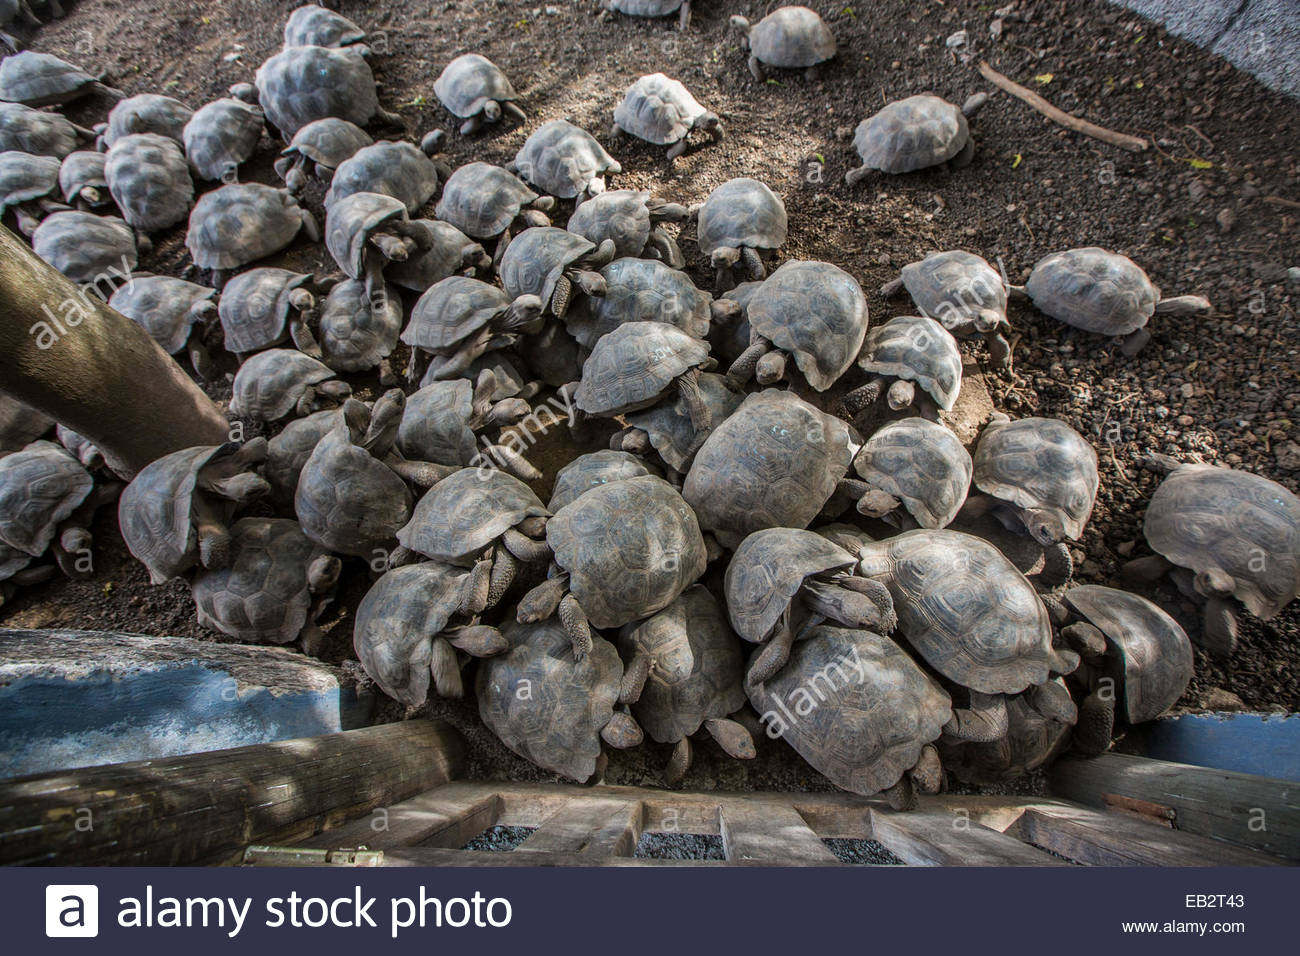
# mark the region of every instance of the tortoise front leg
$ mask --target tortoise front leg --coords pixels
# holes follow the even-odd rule
[[[464,693],[463,683],[455,648],[443,636],[436,636],[432,642],[429,668],[438,696],[449,699],[460,699]]]
[[[638,651],[626,668],[620,684],[619,703],[628,705],[634,704],[639,700],[652,669],[653,663],[651,657],[642,651]]]
[[[756,250],[751,247],[746,246],[741,248],[741,256],[748,270],[751,280],[759,281],[765,278],[767,274],[766,268],[761,258]]]
[[[674,269],[682,269],[685,264],[684,257],[676,241],[661,228],[657,226],[652,229],[646,244],[662,262]]]
[[[681,783],[693,762],[693,749],[689,737],[683,736],[675,745],[664,772],[665,781],[668,786],[674,787]]]
[[[1239,626],[1236,612],[1229,598],[1218,596],[1207,597],[1203,623],[1203,634],[1197,643],[1213,655],[1224,657],[1231,655],[1237,643]]]
[[[676,160],[684,154],[688,145],[688,138],[684,136],[666,150],[666,158],[670,167],[674,164]]]
[[[759,685],[764,683],[778,672],[787,662],[794,642],[794,633],[791,624],[791,611],[787,608],[773,634],[754,657],[747,672],[746,681],[752,685]]]
[[[475,617],[492,605],[491,598],[492,579],[495,575],[495,563],[489,560],[481,560],[476,562],[474,567],[464,578],[461,590],[458,612],[468,617]]]
[[[495,607],[507,592],[514,581],[517,573],[518,563],[511,551],[501,543],[493,548],[493,557],[491,565],[490,585],[486,603],[486,607]]]
[[[755,332],[750,345],[732,364],[726,374],[729,383],[734,390],[742,390],[747,382],[755,375],[758,363],[772,348],[771,343]]]
[[[679,17],[679,30],[686,31],[690,26],[692,14],[692,0],[683,0],[680,10]]]
[[[931,744],[926,744],[923,748],[916,764],[907,774],[916,789],[921,793],[932,794],[938,793],[942,787],[943,779],[943,772],[937,749]]]
[[[1067,542],[1056,542],[1045,549],[1043,567],[1035,577],[1040,585],[1049,590],[1065,584],[1072,579],[1074,570],[1073,561]]]
[[[848,392],[842,397],[836,407],[836,416],[854,423],[862,413],[879,399],[887,380],[883,377],[876,377],[871,381]]]
[[[756,56],[751,53],[747,61],[748,68],[751,74],[756,81],[761,83],[765,81],[765,72],[762,63]]]
[[[516,620],[520,623],[533,623],[545,620],[555,614],[562,599],[567,592],[569,580],[567,573],[557,573],[534,587],[521,598],[516,608]],[[559,569],[552,564],[552,572]]]
[[[896,784],[882,792],[890,807],[895,811],[904,812],[910,811],[916,808],[918,800],[915,788],[909,775],[905,772]]]
[[[1093,756],[1103,753],[1109,748],[1113,737],[1116,710],[1113,692],[1103,695],[1101,686],[1092,690],[1079,706],[1077,721],[1073,731],[1074,748],[1084,755]]]
[[[575,661],[582,661],[591,650],[592,644],[591,629],[586,615],[577,599],[571,594],[565,594],[558,606],[560,620],[571,642]]]
[[[469,118],[460,126],[459,131],[462,136],[468,136],[473,134],[480,130],[484,124],[481,114],[477,114]]]

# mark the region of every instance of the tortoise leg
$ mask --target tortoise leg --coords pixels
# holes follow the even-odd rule
[[[937,750],[932,744],[926,744],[922,749],[916,765],[907,773],[917,791],[927,794],[937,794],[942,786],[943,770]]]
[[[512,527],[503,533],[502,542],[505,548],[518,560],[525,563],[531,563],[545,560],[551,556],[551,549],[545,540],[538,541],[523,534]]]
[[[1151,338],[1151,333],[1146,327],[1142,327],[1121,338],[1120,347],[1122,354],[1127,357],[1134,357],[1148,344]]]
[[[764,279],[767,274],[766,268],[761,258],[756,250],[750,247],[742,247],[741,251],[741,255],[749,273],[751,280],[758,281]]]
[[[1113,696],[1101,694],[1101,689],[1097,687],[1082,702],[1078,710],[1078,717],[1073,734],[1074,748],[1085,755],[1098,755],[1105,752],[1110,746],[1113,737],[1115,717],[1115,701]]]
[[[1066,542],[1058,542],[1044,549],[1044,566],[1036,576],[1037,582],[1046,589],[1052,589],[1065,584],[1072,579],[1074,568],[1069,548]]]
[[[568,581],[568,574],[559,574],[544,581],[534,587],[521,598],[516,609],[516,618],[519,623],[531,623],[544,620],[554,615],[567,591]]]
[[[643,691],[645,683],[651,672],[653,662],[649,655],[639,651],[627,666],[620,684],[619,703],[631,705],[638,701]]]
[[[460,135],[467,136],[474,134],[484,126],[481,114],[478,114],[467,119],[459,128]]]
[[[689,27],[691,22],[692,10],[691,8],[692,0],[683,0],[680,10],[679,17],[679,29],[685,32]]]
[[[558,610],[560,620],[572,644],[574,659],[578,661],[584,660],[592,646],[591,630],[586,615],[577,599],[571,594],[565,594],[559,603]]]
[[[696,433],[696,447],[702,443],[701,435],[706,436],[712,426],[712,414],[699,387],[699,368],[692,368],[678,377],[676,383],[679,395],[686,407],[691,424]]]
[[[197,376],[204,382],[211,382],[217,374],[217,369],[204,343],[196,336],[192,336],[186,345],[191,364]]]
[[[615,711],[610,720],[601,731],[601,737],[608,745],[617,749],[629,749],[640,745],[644,739],[644,733],[632,716],[624,711]]]
[[[567,312],[572,299],[573,289],[573,284],[569,277],[562,275],[557,279],[551,299],[550,305],[552,313],[558,318],[563,318]]]
[[[489,589],[486,602],[486,607],[495,607],[506,593],[515,580],[518,568],[518,562],[508,548],[502,545],[497,545],[493,550]]]
[[[1103,657],[1107,649],[1107,645],[1104,635],[1098,628],[1087,622],[1077,622],[1062,629],[1060,633],[1070,646],[1078,651],[1087,659],[1093,659]]]
[[[440,698],[458,699],[464,696],[463,683],[455,648],[441,635],[432,640],[432,653],[429,666],[434,685]]]
[[[755,55],[751,54],[748,58],[747,63],[748,69],[755,80],[761,83],[765,81],[765,72],[761,63]]]
[[[543,474],[524,456],[509,445],[493,444],[487,448],[487,454],[495,460],[508,473],[526,482],[538,481]]]
[[[895,785],[883,791],[883,795],[892,809],[901,812],[911,811],[916,808],[918,801],[915,788],[909,775],[905,773]]]
[[[480,615],[489,605],[492,579],[495,568],[494,563],[488,560],[479,560],[464,579],[458,609],[460,613],[470,617]]]
[[[443,635],[452,646],[476,658],[484,658],[497,655],[508,649],[508,642],[497,628],[486,625],[473,625],[460,628],[448,629]]]
[[[666,150],[666,158],[670,166],[674,164],[676,160],[684,154],[688,145],[688,138],[684,136]]]
[[[861,414],[878,400],[883,389],[886,380],[882,377],[877,377],[871,381],[848,392],[840,399],[836,407],[836,413],[838,417],[851,422],[856,421]]]
[[[195,495],[193,501],[193,519],[198,539],[200,561],[204,568],[211,570],[221,569],[229,566],[231,541],[229,532],[224,523],[219,509],[215,507],[201,495]]]
[[[752,759],[756,757],[756,747],[750,731],[740,723],[727,718],[708,718],[703,725],[710,735],[727,754],[738,759]]]
[[[755,369],[755,379],[758,384],[763,386],[772,385],[782,380],[786,375],[787,358],[785,352],[777,349],[773,349],[762,356],[757,363]]]
[[[954,708],[951,718],[943,729],[944,734],[959,740],[974,742],[992,742],[1004,738],[1008,731],[1008,714],[1005,694],[987,694],[971,691],[969,707],[965,709]]]
[[[1203,634],[1197,643],[1211,654],[1222,657],[1228,656],[1234,651],[1238,637],[1238,622],[1236,613],[1229,599],[1217,596],[1210,596],[1206,601],[1203,623]]]
[[[985,339],[990,355],[991,364],[996,368],[1005,369],[1011,365],[1011,348],[1005,337],[1000,332],[994,331],[986,334]]]
[[[771,344],[760,337],[754,342],[732,363],[726,374],[730,384],[737,390],[742,389],[749,380],[754,377],[758,363],[771,348]]]
[[[391,469],[403,479],[420,488],[429,488],[456,471],[460,470],[458,466],[447,466],[432,462],[411,461],[399,458],[394,454],[383,459]]]
[[[669,787],[675,787],[681,783],[693,762],[693,748],[689,738],[684,736],[676,743],[664,772],[665,781]]]
[[[676,241],[661,228],[656,226],[652,230],[647,245],[657,256],[664,263],[674,269],[682,269],[685,264],[684,257]]]
[[[794,634],[787,610],[775,632],[754,656],[747,671],[746,682],[752,685],[759,685],[764,683],[779,671],[787,663],[793,644]]]

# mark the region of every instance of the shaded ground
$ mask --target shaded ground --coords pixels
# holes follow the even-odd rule
[[[449,161],[509,161],[536,123],[562,115],[595,132],[625,166],[611,182],[690,204],[733,175],[762,178],[784,196],[791,220],[783,257],[833,260],[861,280],[876,318],[904,313],[906,300],[882,301],[876,291],[903,264],[936,249],[964,247],[1001,261],[1012,280],[1021,282],[1039,256],[1071,246],[1099,244],[1134,257],[1167,293],[1205,293],[1217,308],[1208,319],[1156,319],[1153,341],[1137,359],[1025,309],[1013,311],[1016,373],[987,380],[997,405],[1013,415],[1042,414],[1064,418],[1098,443],[1103,491],[1079,552],[1081,581],[1109,582],[1127,554],[1142,554],[1141,517],[1156,480],[1133,463],[1147,449],[1249,468],[1296,489],[1300,481],[1295,294],[1286,284],[1286,268],[1295,266],[1300,108],[1224,62],[1156,29],[1129,12],[1097,2],[1019,2],[990,39],[995,2],[911,0],[854,5],[815,3],[840,41],[840,55],[815,83],[793,74],[755,85],[726,20],[733,13],[762,16],[758,3],[701,3],[685,35],[669,20],[597,19],[595,2],[537,5],[476,0],[371,4],[342,0],[341,10],[375,32],[384,104],[403,113],[413,134],[448,123],[433,94],[433,80],[451,56],[473,49],[490,56],[512,76],[530,120],[525,128],[466,140],[450,133]],[[280,28],[293,2],[189,2],[82,0],[67,17],[30,37],[32,45],[104,71],[126,92],[163,91],[196,107],[252,73],[280,45]],[[890,99],[929,90],[958,102],[984,84],[974,68],[980,57],[1068,110],[1115,129],[1154,138],[1155,149],[1129,154],[1054,127],[1018,102],[999,94],[977,118],[977,156],[968,168],[870,180],[849,191],[842,174],[857,163],[850,144],[852,126]],[[52,583],[0,609],[0,623],[200,635],[184,584],[154,588],[125,552],[110,514],[97,522],[99,573],[88,583]],[[1198,652],[1197,676],[1182,705],[1220,707],[1230,693],[1254,708],[1300,709],[1300,612],[1294,607],[1269,623],[1248,621],[1233,660],[1216,664]],[[613,107],[635,76],[660,69],[676,76],[723,118],[729,138],[720,146],[690,153],[669,173],[657,148],[606,138]],[[820,789],[828,784],[780,743],[768,744],[752,765],[723,761],[712,742],[703,742],[688,787]],[[479,723],[472,702],[439,702],[432,706],[468,734],[476,776],[544,777],[506,751]],[[330,660],[350,658],[350,614],[368,583],[358,564],[331,614]],[[612,758],[610,782],[657,784],[668,748],[651,746]],[[183,263],[183,235],[165,237],[140,268],[173,271]],[[298,246],[286,258],[299,267],[333,269],[322,247]],[[964,28],[975,56],[969,63],[947,48],[944,39]],[[1170,592],[1161,601],[1193,629],[1196,615]],[[699,284],[710,281],[692,243],[684,246]],[[245,174],[270,182],[268,150]],[[76,109],[79,120],[100,119],[103,102]],[[307,196],[319,214],[319,191]]]

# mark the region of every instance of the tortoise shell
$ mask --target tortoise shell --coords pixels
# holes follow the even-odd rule
[[[284,341],[287,332],[286,323],[291,306],[290,302],[293,292],[311,281],[311,276],[279,268],[259,267],[239,274],[230,279],[223,290],[219,308],[226,349],[235,354],[252,352],[271,347]]]
[[[517,100],[518,96],[505,74],[489,58],[473,53],[468,53],[455,58],[447,65],[434,83],[434,92],[446,109],[455,116],[464,119],[479,115],[489,101],[510,102]]]
[[[190,107],[171,97],[146,92],[119,101],[108,114],[107,126],[102,135],[103,145],[110,149],[118,139],[132,134],[155,133],[181,143],[184,128],[194,114]]]
[[[513,167],[526,182],[560,199],[571,199],[587,191],[594,181],[609,173],[620,173],[622,168],[588,132],[561,118],[545,123],[530,135],[514,159]]]
[[[956,250],[932,253],[920,261],[907,264],[900,271],[906,290],[923,314],[937,320],[950,332],[969,326],[981,311],[995,312],[1001,324],[1006,324],[1007,289],[1001,276],[985,259],[968,252]]]
[[[1233,579],[1233,595],[1260,619],[1269,620],[1296,597],[1300,584],[1300,499],[1278,483],[1246,471],[1205,465],[1183,465],[1167,476],[1153,494],[1146,513],[1144,535],[1152,548],[1175,564],[1199,574],[1219,572]]]
[[[396,198],[403,202],[409,214],[414,214],[437,192],[439,179],[437,167],[420,149],[411,143],[381,140],[361,148],[337,167],[325,198],[327,206],[349,195],[361,192],[376,193]]]
[[[332,408],[312,413],[302,418],[289,421],[281,431],[269,441],[267,458],[263,468],[264,475],[271,485],[274,496],[280,501],[292,504],[301,472],[311,454],[319,442],[336,424],[340,409]]]
[[[16,150],[35,155],[49,155],[62,158],[77,149],[78,136],[74,125],[62,115],[34,109],[15,103],[0,102],[0,150]]]
[[[505,653],[480,662],[476,688],[480,718],[509,749],[538,766],[581,783],[594,775],[601,752],[600,732],[612,717],[624,668],[613,645],[593,633],[591,651],[580,661],[575,661],[570,640],[557,620],[553,618],[530,625],[509,621],[501,629],[511,648]]]
[[[791,355],[810,385],[818,391],[825,391],[849,368],[862,348],[868,322],[867,302],[859,284],[852,276],[830,263],[792,260],[783,264],[768,277],[750,297],[746,313],[751,328]]]
[[[710,193],[698,215],[697,228],[697,245],[706,257],[719,247],[766,249],[776,249],[786,241],[788,219],[783,201],[763,183],[749,178],[736,178],[721,184]]]
[[[667,16],[679,10],[682,4],[682,0],[609,0],[611,9],[631,16],[653,18]]]
[[[724,580],[724,591],[731,624],[742,638],[758,644],[767,639],[807,578],[828,572],[851,571],[858,561],[852,554],[816,532],[787,528],[770,528],[751,533],[740,543],[727,567]]]
[[[427,461],[447,465],[468,466],[478,452],[476,435],[469,426],[472,415],[473,383],[465,379],[432,382],[409,396],[397,436],[397,445],[402,454],[410,460]]]
[[[794,643],[787,665],[765,683],[745,687],[769,737],[782,737],[814,768],[840,788],[869,796],[891,787],[917,764],[924,746],[937,739],[951,715],[951,702],[945,691],[892,640],[868,631],[819,625],[810,629],[806,639]]]
[[[1063,602],[1104,634],[1111,649],[1116,652],[1122,667],[1124,713],[1130,725],[1153,720],[1175,704],[1186,690],[1194,672],[1194,657],[1190,639],[1174,619],[1154,603],[1138,595],[1104,586],[1084,585],[1071,588],[1062,595]]]
[[[464,276],[454,275],[440,281],[425,291],[413,308],[407,325],[401,334],[401,340],[414,348],[436,351],[452,349],[486,326],[509,308],[511,301],[506,292],[485,282]]]
[[[966,500],[973,474],[972,458],[954,433],[942,425],[917,417],[887,423],[870,437],[854,461],[856,473],[873,488],[883,491],[897,498],[922,528],[938,530],[951,523]]]
[[[816,12],[804,6],[784,6],[778,8],[753,26],[749,32],[748,41],[751,52],[763,63],[780,68],[806,68],[835,57],[836,42],[828,26]]]
[[[992,422],[982,434],[974,455],[974,482],[982,491],[1022,509],[1046,509],[1058,516],[1070,540],[1078,540],[1091,514],[1099,484],[1097,455],[1090,443],[1066,423],[1052,418],[1027,418],[1011,422]]]
[[[60,445],[39,439],[23,449],[0,458],[0,540],[9,548],[37,558],[48,549],[58,530],[58,526],[78,508],[93,488],[94,480],[78,460]]]
[[[595,251],[595,246],[584,238],[559,228],[546,226],[526,228],[513,239],[502,257],[498,270],[504,290],[513,298],[526,294],[538,295],[544,303],[549,303],[557,283],[567,270]]]
[[[306,623],[312,600],[308,580],[310,563],[327,553],[307,538],[296,521],[281,518],[245,517],[231,526],[230,566],[217,570],[204,570],[195,577],[191,587],[200,625],[220,632],[245,643],[286,644],[296,639]]]
[[[518,178],[501,167],[475,161],[460,167],[447,179],[435,211],[438,218],[451,223],[472,238],[483,240],[496,238],[512,223],[522,208],[534,202],[539,197]]]
[[[1160,292],[1143,270],[1125,256],[1095,247],[1059,251],[1036,262],[1025,285],[1026,292],[1040,311],[1066,324],[1091,332],[1109,336],[1126,335],[1146,325],[1160,299]]]
[[[628,322],[601,337],[584,363],[582,379],[574,394],[576,405],[584,412],[608,417],[645,407],[659,400],[682,374],[705,363],[708,358],[709,346],[675,327],[659,322]]]
[[[327,117],[312,122],[299,129],[281,155],[285,157],[301,154],[316,163],[333,170],[361,149],[374,143],[372,137],[355,124],[336,117]]]
[[[589,490],[612,482],[653,474],[641,459],[627,452],[616,450],[605,449],[576,457],[557,472],[548,507],[553,512],[572,502]]]
[[[646,475],[594,487],[556,512],[547,524],[546,535],[557,564],[570,574],[569,588],[595,628],[617,627],[646,617],[666,607],[703,574],[707,562],[704,542],[694,513],[675,488],[658,477]]]
[[[897,611],[899,633],[935,670],[951,680],[982,693],[1016,693],[1047,680],[1053,663],[1052,628],[1046,609],[1033,586],[995,546],[979,538],[950,530],[917,530],[863,546],[860,572],[888,586]]]
[[[962,357],[955,338],[943,325],[933,319],[917,316],[899,316],[867,332],[858,365],[870,375],[880,375],[914,382],[928,393],[943,410],[951,410],[959,394],[962,376]]]
[[[848,426],[788,392],[770,389],[749,395],[732,415],[715,428],[698,452],[684,482],[683,495],[697,511],[703,528],[714,532],[723,546],[734,547],[748,534],[766,528],[806,528],[830,498],[839,480],[846,474],[853,456]]]
[[[1034,686],[1021,693],[1007,698],[1008,731],[1002,738],[991,742],[972,742],[942,737],[938,743],[943,767],[961,781],[976,785],[989,785],[1011,781],[1044,766],[1068,745],[1070,732],[1077,719],[1077,711],[1064,681],[1060,678],[1054,678],[1045,684]],[[1059,709],[1075,715],[1067,723],[1054,715]],[[1050,706],[1042,700],[1049,695],[1054,698]]]
[[[625,413],[627,423],[646,432],[652,446],[669,467],[679,472],[686,470],[687,456],[698,434],[691,422],[689,411],[680,397],[677,401],[664,401],[641,411]],[[714,373],[702,373],[698,380],[699,390],[711,414],[711,420],[714,426],[726,419],[740,406],[744,396],[731,388],[725,376]]]
[[[122,137],[109,149],[106,160],[105,173],[110,193],[130,225],[142,231],[151,232],[165,229],[185,219],[194,201],[195,190],[185,155],[175,140],[153,133],[142,133]]]
[[[450,223],[438,220],[419,219],[410,221],[411,235],[428,246],[427,250],[417,252],[405,261],[392,263],[385,270],[386,278],[395,285],[422,293],[438,282],[462,272],[466,262],[475,259],[482,260],[485,255],[484,248]]]
[[[61,163],[57,157],[32,155],[14,150],[0,151],[0,217],[9,207],[50,195],[58,186]]]
[[[93,282],[115,276],[127,277],[134,270],[138,262],[135,235],[124,221],[115,217],[102,217],[76,210],[53,213],[42,220],[32,236],[32,246],[37,255],[74,282]]]
[[[607,264],[599,271],[606,281],[606,295],[587,300],[583,308],[573,310],[565,316],[566,325],[571,334],[585,347],[594,348],[602,337],[626,323],[664,323],[674,326],[696,339],[705,340],[710,330],[712,296],[698,289],[687,274],[656,260],[622,257]]]
[[[224,270],[233,269],[273,254],[289,245],[303,226],[303,212],[296,199],[286,191],[257,183],[232,183],[201,195],[191,212],[186,243],[193,260],[200,268]]]
[[[6,57],[0,63],[0,100],[24,105],[35,108],[66,103],[88,92],[97,82],[95,78],[79,68],[51,54],[26,50]]]
[[[105,153],[91,150],[78,150],[67,155],[63,160],[59,172],[59,183],[65,202],[71,203],[77,200],[82,189],[89,187],[98,190],[101,195],[100,204],[107,202],[106,196],[108,187],[105,171],[107,157]]]
[[[967,119],[958,107],[934,95],[920,94],[889,103],[879,111],[859,124],[854,135],[854,145],[865,166],[891,174],[905,173],[943,163],[955,157],[966,145],[970,138]]]
[[[356,192],[327,205],[325,237],[326,246],[338,265],[352,279],[364,279],[364,259],[368,240],[372,233],[386,223],[399,220],[406,221],[408,217],[405,205],[400,199],[378,193]]]
[[[346,280],[335,285],[330,291],[322,307],[320,317],[320,342],[326,365],[338,372],[359,372],[374,368],[396,348],[403,321],[401,299],[396,289],[387,287],[379,291],[373,300],[367,293],[365,283],[357,280]]]
[[[362,54],[354,46],[337,49],[316,46],[287,47],[265,61],[257,71],[255,81],[262,110],[286,140],[291,140],[299,129],[311,122],[333,116],[363,127],[380,111],[373,72]]]
[[[270,349],[251,356],[240,367],[235,376],[230,404],[231,414],[265,422],[279,420],[292,412],[308,387],[333,378],[334,372],[322,363],[294,349]]]
[[[661,72],[640,77],[627,91],[614,113],[615,123],[626,132],[652,144],[665,145],[676,143],[687,136],[698,118],[708,112],[680,81],[668,77]]]
[[[472,558],[526,518],[551,515],[529,488],[516,478],[490,467],[469,467],[453,473],[430,488],[417,503],[409,522],[396,533],[399,541],[406,547],[435,560],[459,562]]]
[[[21,449],[47,432],[55,425],[54,420],[35,409],[0,392],[0,457]]]
[[[746,698],[743,682],[744,657],[719,605],[704,585],[693,585],[663,610],[620,635],[618,645],[626,658],[640,652],[652,659],[652,669],[632,712],[643,729],[654,741],[672,744],[697,732],[706,719],[726,717],[744,707]]]
[[[333,11],[314,4],[307,4],[293,10],[284,26],[284,47],[312,46],[336,48],[364,42],[367,34],[357,24]]]
[[[173,355],[179,353],[189,340],[193,325],[203,317],[196,308],[199,303],[215,301],[216,293],[213,289],[170,276],[133,275],[129,283],[115,291],[109,301],[109,306],[141,325],[164,350]]]
[[[226,97],[206,104],[198,110],[184,127],[182,139],[187,157],[200,177],[206,180],[229,180],[237,169],[255,153],[264,129],[264,115],[260,108],[235,98]]]
[[[651,231],[651,222],[648,203],[650,192],[634,190],[610,190],[598,194],[579,204],[567,224],[567,229],[597,245],[610,238],[614,243],[616,257],[638,257],[644,250]]]

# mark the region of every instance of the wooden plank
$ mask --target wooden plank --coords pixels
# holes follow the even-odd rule
[[[731,862],[760,863],[771,865],[805,865],[836,866],[842,864],[810,827],[800,813],[791,806],[772,805],[764,808],[747,802],[726,800],[719,806],[719,823],[726,859]]]
[[[1300,783],[1291,781],[1118,754],[1106,754],[1092,759],[1062,758],[1049,771],[1049,787],[1054,794],[1092,807],[1105,808],[1110,795],[1140,800],[1173,810],[1175,829],[1261,850],[1289,860],[1300,860]]]
[[[187,756],[96,767],[0,781],[0,863],[80,865],[190,865],[238,860],[249,843],[291,845],[334,823],[402,801],[447,782],[464,764],[463,739],[444,721],[415,720],[326,735]]]
[[[364,816],[336,828],[328,829],[301,843],[302,847],[324,849],[358,848],[381,849],[417,845],[458,849],[497,822],[502,800],[492,791],[447,796],[444,788],[437,788],[389,808],[377,808]]]
[[[874,838],[906,863],[915,865],[996,866],[1041,866],[1066,865],[1060,860],[1017,839],[973,821],[967,816],[941,809],[921,809],[904,812],[873,808],[871,813]]]
[[[1125,814],[1092,810],[1083,806],[1054,804],[1028,807],[1011,830],[1020,838],[1078,862],[1092,865],[1227,866],[1285,865],[1284,861],[1258,850],[1248,849],[1197,835],[1181,832]]]
[[[640,836],[644,810],[641,802],[594,797],[574,797],[533,832],[515,851],[529,853],[541,852],[578,854],[595,857],[608,856],[629,856],[634,852]]]
[[[382,865],[398,867],[547,867],[555,866],[600,867],[727,867],[737,865],[771,865],[760,862],[749,864],[736,864],[725,860],[663,859],[640,858],[628,856],[599,856],[543,852],[521,853],[517,851],[497,852],[418,847],[409,847],[386,851]]]

